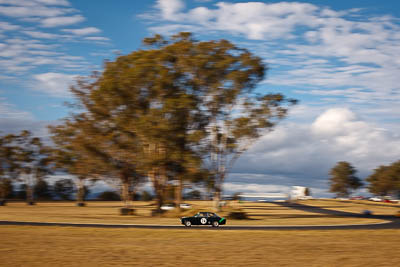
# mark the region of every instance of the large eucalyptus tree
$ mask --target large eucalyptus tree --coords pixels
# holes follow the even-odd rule
[[[204,177],[204,173],[209,173],[208,182],[214,186],[216,203],[219,202],[223,183],[227,173],[237,158],[266,130],[271,129],[277,121],[286,116],[287,104],[295,103],[279,94],[255,95],[254,90],[257,84],[263,80],[266,69],[261,59],[244,49],[238,48],[226,40],[197,42],[190,33],[181,33],[166,39],[159,35],[144,39],[144,47],[127,55],[120,56],[114,61],[105,62],[104,71],[84,79],[80,79],[72,91],[77,97],[77,102],[86,127],[81,127],[82,131],[87,131],[97,145],[91,148],[99,155],[106,154],[119,163],[121,158],[130,159],[129,174],[136,172],[148,177],[152,184],[156,195],[158,209],[162,205],[165,186],[172,180],[177,184],[176,203],[180,203],[184,180],[194,177]]]

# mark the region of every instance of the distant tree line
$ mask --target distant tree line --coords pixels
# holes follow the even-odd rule
[[[77,197],[77,189],[72,179],[59,179],[51,185],[44,179],[40,179],[36,181],[33,187],[33,198],[30,198],[29,201],[36,200],[46,201],[47,200],[71,200]],[[9,178],[0,179],[1,200],[9,199],[18,200],[27,200],[27,185],[23,183],[16,184]],[[115,191],[104,191],[98,194],[96,198],[92,197],[94,199],[108,201],[120,201],[121,197],[119,193]],[[132,196],[132,200],[137,200],[148,201],[153,200],[154,196],[146,190],[141,192],[137,192]],[[191,190],[183,196],[184,199],[197,200],[202,199],[202,193],[198,190]],[[90,186],[85,185],[84,188],[83,200],[86,200],[90,192]],[[174,191],[171,187],[166,199],[169,200],[174,200]]]
[[[74,197],[81,205],[88,195],[90,190],[88,186],[83,183],[87,177],[93,177],[92,181],[96,181],[98,178],[89,174],[83,178],[79,176],[75,179],[57,179],[52,186],[46,180],[50,174],[55,174],[56,171],[64,171],[76,177],[79,172],[88,171],[82,162],[76,162],[76,165],[72,165],[70,159],[61,156],[65,156],[64,151],[55,146],[45,146],[39,137],[35,137],[28,131],[24,130],[17,134],[11,134],[0,136],[0,205],[4,205],[6,199],[25,199],[29,205],[35,204],[35,200],[70,200]],[[123,193],[119,194],[114,191],[107,191],[99,194],[98,199],[103,200],[119,200],[123,199]],[[155,197],[150,193],[144,190],[142,193],[136,192],[131,196],[131,200],[151,200]],[[183,197],[186,199],[201,199],[201,193],[197,190],[192,190]],[[170,185],[165,188],[165,198],[170,201],[174,199],[174,187]]]
[[[33,186],[31,190],[32,195],[28,195],[28,186],[23,183],[17,184],[13,183],[10,179],[6,178],[1,180],[0,189],[2,192],[2,200],[6,199],[10,199],[27,200],[29,204],[33,204],[35,200],[52,200],[56,199],[63,200],[71,200],[76,191],[74,185],[73,181],[70,179],[63,179],[56,181],[53,185],[49,185],[49,184],[46,180],[42,179],[37,180]],[[85,187],[85,199],[89,193],[88,187]]]
[[[366,182],[368,182],[367,189],[371,194],[379,196],[391,196],[395,198],[400,198],[400,161],[397,161],[388,166],[380,166],[374,170],[374,171],[370,176],[366,178]],[[339,197],[349,197],[354,190],[361,188],[364,184],[360,178],[356,176],[356,169],[349,163],[345,161],[340,161],[330,170],[330,192],[335,193]]]

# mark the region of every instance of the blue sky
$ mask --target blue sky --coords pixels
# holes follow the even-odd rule
[[[365,178],[378,165],[392,163],[400,158],[399,122],[400,80],[400,1],[338,1],[261,1],[257,2],[197,0],[120,1],[26,0],[0,0],[0,129],[6,133],[27,128],[42,136],[46,135],[46,125],[66,116],[68,111],[62,104],[71,99],[67,88],[78,75],[86,75],[95,70],[101,70],[103,61],[140,48],[142,39],[155,33],[168,35],[181,31],[192,31],[197,39],[204,40],[225,38],[261,56],[270,68],[266,78],[257,89],[261,92],[280,92],[300,100],[300,104],[290,112],[290,116],[271,133],[264,137],[242,157],[229,177],[225,186],[226,192],[241,191],[253,192],[284,191],[291,185],[309,186],[316,195],[326,195],[328,171],[337,161],[347,160],[357,168],[361,178]]]

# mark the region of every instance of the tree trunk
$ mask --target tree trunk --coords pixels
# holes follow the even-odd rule
[[[4,200],[5,198],[6,191],[5,188],[2,188],[6,186],[4,184],[0,184],[0,201]]]
[[[132,201],[136,201],[137,199],[136,200],[137,188],[137,184],[134,184],[136,185],[132,188],[134,189],[131,189],[129,193]]]
[[[24,177],[26,188],[26,201],[28,205],[33,205],[34,203],[34,184],[33,180],[32,173],[24,173],[25,177]]]
[[[82,178],[78,178],[77,185],[78,189],[76,201],[77,201],[77,206],[84,206],[84,194],[85,196],[84,179]]]
[[[224,181],[225,175],[225,166],[223,165],[219,167],[219,172],[217,175],[215,182],[214,201],[214,207],[217,212],[221,211],[220,203],[221,199],[222,187]]]
[[[161,166],[153,167],[148,171],[148,176],[153,185],[154,191],[156,195],[156,208],[155,213],[162,213],[161,207],[164,201],[164,191],[167,180],[166,169],[165,171],[165,166],[161,165]],[[159,159],[160,160],[166,158],[165,152],[165,148],[159,144],[154,143],[150,143],[147,150],[147,156],[153,160]]]
[[[163,204],[163,192],[159,179],[156,178],[156,168],[152,168],[152,170],[148,172],[148,177],[149,179],[153,185],[155,196],[156,205],[156,209],[155,211],[156,213],[160,213],[161,211],[161,207]]]
[[[4,206],[6,203],[5,197],[6,192],[5,188],[2,187],[6,186],[4,184],[0,184],[0,206]],[[1,182],[3,182],[2,180]]]
[[[129,181],[123,181],[122,188],[122,199],[124,203],[125,208],[130,208],[130,201],[129,192],[130,194],[129,189]]]
[[[214,196],[214,208],[216,212],[222,211],[221,210],[220,204],[221,198],[221,191],[220,187],[216,187],[215,189]]]
[[[175,188],[175,199],[176,207],[177,211],[181,212],[181,208],[180,206],[182,202],[182,198],[183,184],[183,177],[179,177],[178,183],[176,187]]]
[[[164,196],[163,192],[164,193],[160,185],[159,188],[155,191],[157,191],[156,194],[157,210],[157,212],[161,213],[161,208],[163,204],[164,200]]]
[[[34,203],[34,197],[33,186],[29,184],[26,184],[26,200],[28,205],[33,205]]]

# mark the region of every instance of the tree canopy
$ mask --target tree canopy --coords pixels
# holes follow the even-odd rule
[[[51,171],[50,164],[49,148],[43,144],[40,138],[34,137],[30,131],[25,130],[17,134],[10,134],[0,138],[0,156],[1,158],[0,175],[8,177],[9,179],[21,181],[26,183],[27,201],[32,204],[34,197],[34,192],[33,188],[36,182],[48,175]]]
[[[367,179],[368,183],[369,181],[368,189],[371,193],[376,195],[383,196],[391,195],[395,197],[400,197],[400,161],[397,161],[388,166],[380,166],[374,170],[373,174],[371,174]]]
[[[351,194],[352,190],[357,189],[363,185],[360,179],[355,175],[357,171],[351,164],[345,161],[341,161],[336,164],[330,171],[330,192],[336,193],[340,197],[347,197]]]
[[[196,41],[190,33],[181,33],[166,39],[159,35],[144,39],[143,48],[105,63],[104,71],[95,73],[91,77],[82,78],[70,89],[76,95],[78,111],[69,118],[59,128],[66,127],[77,133],[74,138],[81,144],[78,150],[102,163],[100,169],[109,176],[118,176],[125,186],[129,180],[141,181],[140,177],[148,177],[153,186],[159,208],[163,202],[165,188],[172,182],[177,185],[176,197],[178,204],[182,196],[183,184],[185,180],[207,180],[216,193],[215,197],[219,199],[226,174],[237,159],[253,142],[287,115],[288,106],[296,102],[279,94],[256,94],[254,91],[259,82],[263,80],[267,68],[261,59],[245,49],[238,48],[227,40],[209,41]],[[63,140],[65,134],[54,131]]]

